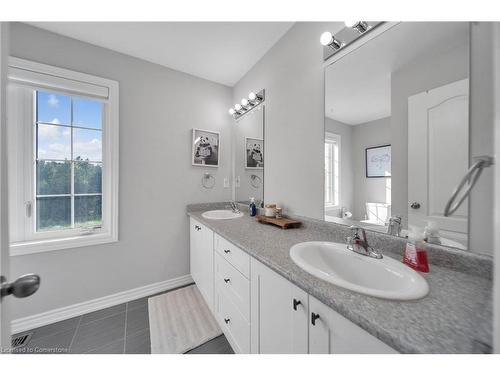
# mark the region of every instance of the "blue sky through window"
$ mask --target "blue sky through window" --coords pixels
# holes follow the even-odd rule
[[[102,125],[103,103],[95,100],[47,92],[37,91],[37,118],[38,124],[37,159],[71,160],[79,159],[102,162]],[[73,140],[73,155],[71,155],[71,144]],[[67,127],[71,125],[71,118],[73,118],[73,128]],[[89,128],[85,129],[76,128],[75,126]],[[40,124],[49,123],[54,125]]]
[[[68,125],[71,125],[71,98],[68,96],[40,91],[37,91],[37,118],[38,122]]]

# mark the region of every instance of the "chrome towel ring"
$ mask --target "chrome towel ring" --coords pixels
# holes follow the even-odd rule
[[[445,217],[452,215],[460,206],[463,202],[468,196],[478,180],[484,168],[488,167],[494,164],[494,158],[487,156],[481,156],[474,159],[478,160],[469,168],[469,169],[463,178],[453,192],[445,207],[444,214]],[[465,185],[466,187],[461,196],[457,198]],[[467,182],[469,184],[466,186]]]
[[[215,177],[211,174],[207,172],[208,173],[204,173],[204,174],[201,181],[202,182],[202,186],[207,189],[211,189],[214,187],[216,182]]]
[[[253,173],[250,177],[250,182],[251,186],[255,188],[259,188],[260,187],[262,183],[262,179],[258,176],[254,174]]]

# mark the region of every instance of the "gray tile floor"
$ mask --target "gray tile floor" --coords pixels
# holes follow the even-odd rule
[[[150,354],[150,341],[148,308],[147,301],[148,297],[140,299],[101,310],[38,328],[27,332],[33,332],[33,336],[27,345],[14,351],[19,354],[46,353],[52,354],[59,353],[67,353],[78,354],[82,353],[97,354]],[[222,335],[192,350],[186,354],[232,354],[233,352],[225,336]]]

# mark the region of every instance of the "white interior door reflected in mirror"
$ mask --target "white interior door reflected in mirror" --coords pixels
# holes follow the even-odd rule
[[[408,98],[408,194],[409,202],[414,202],[408,208],[408,224],[424,227],[427,221],[433,221],[437,222],[443,236],[456,240],[465,245],[467,244],[467,224],[468,210],[466,201],[457,211],[453,217],[447,217],[443,216],[445,206],[454,188],[468,170],[469,161],[469,79],[464,79],[412,96]]]

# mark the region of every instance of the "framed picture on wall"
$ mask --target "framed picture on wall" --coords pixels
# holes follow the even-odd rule
[[[383,145],[381,146],[370,147],[365,149],[366,171],[366,178],[372,178],[391,177],[391,145]]]
[[[264,143],[263,139],[255,138],[245,137],[245,158],[246,162],[245,165],[246,169],[264,169]]]
[[[219,167],[220,143],[220,136],[219,132],[210,131],[198,129],[192,129],[192,165],[196,166],[213,167]]]

